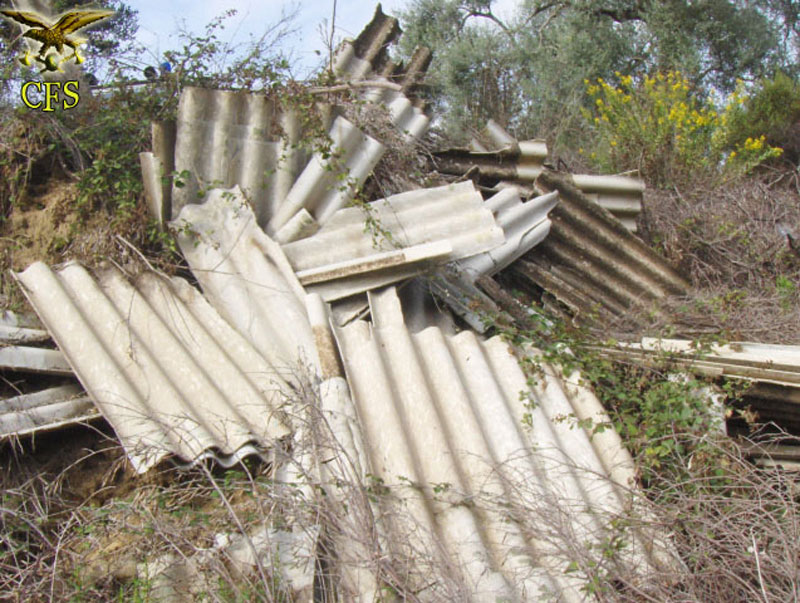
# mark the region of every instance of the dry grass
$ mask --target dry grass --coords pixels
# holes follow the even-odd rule
[[[332,436],[332,429],[315,405],[307,405],[305,435],[284,444],[273,465],[255,458],[228,470],[205,464],[182,470],[166,462],[143,476],[134,475],[112,435],[102,430],[76,430],[39,439],[33,452],[29,443],[3,450],[11,462],[4,468],[0,522],[0,590],[12,601],[67,600],[158,600],[172,593],[212,601],[288,601],[309,596],[312,588],[302,577],[312,578],[317,600],[332,600],[333,592],[354,594],[366,585],[376,587],[383,600],[468,601],[469,591],[459,569],[413,523],[394,514],[405,512],[397,492],[369,479],[359,479],[353,464]],[[800,537],[800,511],[796,476],[754,468],[729,441],[709,447],[706,439],[702,451],[683,459],[681,470],[651,479],[649,500],[635,491],[632,512],[599,518],[604,529],[590,544],[578,537],[562,501],[552,498],[559,486],[541,487],[520,481],[508,499],[481,493],[471,498],[473,513],[508,515],[564,569],[574,561],[574,575],[589,596],[601,601],[793,601],[800,597],[797,542]],[[669,534],[673,560],[654,574],[635,562],[635,534]],[[320,466],[308,462],[310,449],[326,462]],[[439,504],[458,498],[453,492],[440,495]]]
[[[759,469],[741,455],[739,448],[726,438],[715,441],[705,438],[701,452],[692,453],[682,460],[679,472],[666,472],[653,479],[649,486],[653,513],[658,519],[654,527],[669,531],[676,552],[681,561],[681,570],[667,577],[659,588],[650,593],[650,601],[797,601],[800,596],[800,554],[796,544],[800,536],[800,476],[794,472]],[[611,600],[642,600],[637,597],[628,597],[623,594]]]
[[[646,210],[642,220],[642,236],[690,278],[697,292],[691,299],[671,299],[668,306],[688,333],[719,332],[731,338],[773,343],[800,344],[800,247],[792,248],[787,232],[800,240],[800,193],[794,183],[797,176],[790,173],[780,181],[770,184],[763,179],[752,177],[712,188],[708,185],[697,184],[682,191],[646,191]]]

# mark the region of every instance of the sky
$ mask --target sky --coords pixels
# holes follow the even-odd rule
[[[319,28],[324,24],[329,33],[333,4],[332,0],[126,0],[127,4],[138,11],[139,23],[138,40],[154,54],[153,63],[158,64],[156,57],[165,50],[178,46],[176,33],[183,27],[194,33],[203,33],[206,24],[229,8],[237,9],[237,15],[229,20],[225,35],[235,42],[246,42],[250,33],[257,37],[263,33],[265,24],[275,23],[284,12],[298,11],[293,22],[298,31],[286,41],[284,50],[292,53],[298,72],[293,74],[298,80],[308,77],[321,62],[319,52],[325,57],[326,45]],[[370,20],[378,3],[355,0],[336,0],[336,41],[357,35]],[[383,12],[392,15],[408,4],[410,0],[381,0]],[[497,0],[494,8],[500,16],[511,11],[517,0]]]
[[[265,26],[279,20],[283,12],[291,12],[296,9],[297,15],[292,24],[299,30],[286,41],[286,51],[291,51],[297,63],[299,72],[295,76],[306,77],[320,61],[320,56],[314,50],[326,54],[326,46],[319,29],[325,22],[329,32],[333,0],[307,0],[301,1],[259,0],[127,0],[127,4],[138,11],[139,25],[138,40],[156,56],[169,48],[178,46],[177,33],[183,27],[194,33],[203,33],[206,24],[229,8],[237,9],[237,15],[229,20],[223,37],[225,41],[246,42],[249,34],[260,37]],[[366,3],[362,0],[337,0],[336,31],[336,40],[356,36],[371,19],[376,4]],[[406,0],[383,0],[382,5],[384,13],[391,14],[406,4]]]

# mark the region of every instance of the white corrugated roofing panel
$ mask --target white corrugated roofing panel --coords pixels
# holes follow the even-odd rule
[[[393,125],[410,140],[417,140],[426,132],[430,121],[423,111],[414,105],[402,92],[386,87],[365,88],[362,96],[365,101],[383,105],[388,109]],[[334,72],[345,80],[355,81],[365,79],[372,81],[389,82],[389,80],[376,75],[370,62],[357,56],[355,47],[352,42],[345,40],[338,49],[335,59]]]
[[[570,387],[549,368],[531,387],[510,347],[498,337],[482,342],[470,331],[447,337],[435,326],[413,334],[406,328],[395,290],[390,290],[369,294],[373,325],[359,320],[335,332],[358,414],[371,474],[403,501],[395,505],[393,496],[383,500],[392,528],[390,541],[399,549],[409,546],[442,554],[462,574],[471,596],[481,601],[502,598],[533,600],[549,592],[566,600],[582,600],[577,579],[564,573],[570,561],[569,553],[557,550],[547,536],[556,515],[580,546],[603,539],[605,517],[623,509],[623,500],[606,475],[629,485],[633,476],[631,459],[612,430],[600,441],[558,417],[604,418],[601,406],[586,389]],[[441,596],[441,584],[428,585],[423,597]],[[554,512],[552,517],[537,517],[546,505]]]
[[[661,354],[670,354],[671,359],[683,366],[710,375],[733,377],[800,388],[800,346],[767,344],[744,342],[733,342],[722,345],[715,344],[703,349],[698,348],[695,342],[688,340],[648,338],[642,338],[641,343],[618,342],[616,349],[604,349],[604,353],[645,359],[657,357]]]
[[[283,249],[301,281],[329,301],[399,280],[417,272],[419,268],[407,269],[409,265],[429,257],[441,262],[465,258],[500,247],[504,242],[503,232],[470,181],[462,183],[404,193],[371,203],[365,208],[341,208],[315,235],[284,245]],[[363,273],[357,284],[343,284],[340,280]],[[310,274],[325,273],[312,282],[326,281],[330,284],[311,285]],[[432,246],[445,244],[449,246],[433,255]],[[401,256],[394,262],[390,261],[393,255]]]
[[[40,343],[48,341],[50,337],[48,333],[41,329],[39,325],[29,320],[25,317],[6,310],[0,316],[0,343],[15,345],[29,343]]]
[[[23,346],[5,346],[0,348],[0,369],[28,372],[61,375],[71,375],[72,371],[66,359],[60,350]]]
[[[180,278],[167,279],[149,271],[131,281],[116,269],[108,269],[95,280],[82,266],[72,263],[55,273],[43,263],[36,263],[16,276],[45,325],[71,364],[77,377],[119,436],[136,470],[143,473],[170,452],[191,462],[205,456],[217,456],[222,462],[237,457],[243,448],[252,452],[252,443],[266,447],[289,432],[281,409],[289,390],[275,368],[215,312],[197,291]]]
[[[188,87],[182,91],[179,105],[174,155],[175,170],[178,174],[172,190],[172,217],[176,216],[184,204],[196,202],[198,191],[214,187],[228,188],[238,184],[252,200],[260,223],[265,224],[275,213],[285,198],[305,163],[307,158],[298,145],[301,136],[298,121],[293,114],[284,112],[279,104],[269,99],[265,95],[240,91],[227,91]]]
[[[550,231],[550,222],[548,215],[558,202],[558,193],[554,192],[522,202],[517,191],[512,187],[498,193],[486,201],[486,206],[492,210],[498,224],[503,230],[505,240],[503,244],[491,250],[458,262],[458,267],[466,272],[472,280],[481,275],[491,275],[503,269],[544,240]]]
[[[270,239],[256,223],[256,218],[238,187],[230,190],[217,189],[210,191],[203,205],[185,205],[172,225],[176,228],[178,244],[210,304],[259,351],[284,378],[293,380],[293,376],[313,355],[313,338],[303,303],[305,292],[295,276],[279,245]]]
[[[619,175],[595,175],[573,174],[572,178],[574,185],[593,201],[610,212],[632,232],[636,232],[637,228],[636,222],[642,208],[642,201],[645,184],[641,179],[635,176]]]
[[[274,235],[300,211],[304,209],[314,217],[317,222],[323,223],[350,201],[369,175],[386,149],[382,144],[364,133],[348,120],[340,116],[335,119],[328,133],[332,143],[331,151],[323,155],[320,151],[314,154],[292,187],[275,208],[267,225],[267,231]],[[346,175],[346,180],[342,180],[342,175]]]

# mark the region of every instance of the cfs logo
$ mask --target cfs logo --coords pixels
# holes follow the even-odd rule
[[[51,26],[44,17],[32,12],[12,10],[0,10],[0,13],[27,28],[21,35],[26,38],[27,48],[24,55],[18,59],[25,66],[31,66],[32,60],[42,64],[40,73],[62,71],[61,65],[73,59],[77,65],[85,61],[77,49],[87,40],[70,35],[78,30],[113,15],[115,11],[101,10],[71,11],[64,14]],[[53,101],[57,102],[63,97],[62,105],[65,110],[75,107],[79,101],[77,80],[64,82],[48,81],[43,82],[27,81],[22,86],[20,91],[22,100],[29,108],[53,112]],[[33,101],[29,95],[31,88],[36,88],[39,93],[43,95],[43,100]],[[33,42],[40,44],[35,55],[31,46]],[[65,47],[71,49],[71,53],[65,53]]]
[[[53,106],[53,100],[58,104],[60,96],[63,96],[62,107],[66,110],[75,107],[80,99],[78,93],[79,85],[78,81],[74,81],[59,82],[47,81],[43,82],[33,81],[28,81],[23,84],[21,88],[21,95],[23,103],[28,107],[32,109],[40,109],[45,112],[51,112],[55,110]],[[30,95],[30,88],[35,88],[39,94],[43,94],[42,98],[36,101],[32,101]]]

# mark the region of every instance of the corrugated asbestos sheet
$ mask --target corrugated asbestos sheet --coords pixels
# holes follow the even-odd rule
[[[782,445],[778,444],[760,445],[755,445],[747,443],[742,446],[744,451],[758,466],[766,468],[779,468],[783,470],[800,471],[800,446]]]
[[[294,220],[311,218],[321,225],[339,209],[347,205],[353,198],[356,190],[361,187],[386,149],[381,143],[365,134],[345,118],[338,116],[334,121],[328,133],[333,144],[331,152],[324,155],[319,152],[314,154],[286,196],[279,204],[266,226],[267,232],[284,241],[292,240],[293,226],[283,229]],[[342,173],[348,176],[344,181],[341,177]]]
[[[543,302],[556,311],[561,311],[556,300],[572,314],[581,317],[597,315],[628,316],[632,308],[648,308],[656,301],[670,295],[685,295],[689,289],[689,283],[672,267],[605,210],[589,200],[566,180],[551,172],[543,172],[537,180],[545,189],[559,191],[560,203],[549,214],[552,225],[547,239],[508,269],[522,283],[544,291]]]
[[[641,343],[619,343],[616,349],[602,349],[603,354],[626,361],[638,361],[646,365],[669,353],[671,362],[683,369],[701,375],[746,381],[753,384],[744,394],[744,403],[759,414],[759,422],[772,422],[795,434],[800,435],[800,347],[796,346],[737,342],[721,345],[714,345],[700,353],[691,341],[683,340],[643,338]]]
[[[16,276],[26,295],[69,361],[81,383],[117,433],[137,471],[144,472],[170,452],[192,462],[210,454],[226,465],[267,446],[290,431],[283,409],[289,390],[281,376],[284,367],[274,367],[222,319],[196,290],[182,280],[146,272],[131,281],[117,269],[108,269],[96,280],[79,264],[69,264],[56,273],[39,261]]]
[[[41,328],[42,324],[30,317],[6,311],[0,314],[0,370],[10,370],[15,372],[13,387],[18,391],[18,395],[0,400],[0,438],[23,436],[89,421],[100,417],[100,413],[80,386],[67,380],[61,385],[44,389],[36,375],[42,374],[72,376],[72,370],[63,354],[53,348],[50,334]],[[30,347],[34,345],[48,347]]]
[[[9,436],[21,436],[100,418],[100,413],[79,385],[66,385],[0,400],[0,439]]]
[[[0,369],[26,372],[68,376],[72,374],[71,368],[63,354],[58,350],[37,347],[21,346],[5,346],[0,348]]]
[[[275,367],[285,379],[290,380],[313,356],[313,337],[304,306],[304,291],[279,245],[270,239],[257,224],[255,216],[239,188],[229,190],[215,189],[208,194],[203,205],[185,205],[173,223],[181,250],[210,304]]]
[[[591,436],[581,428],[574,428],[567,417],[606,421],[600,402],[585,389],[569,386],[549,368],[530,386],[511,348],[498,337],[482,342],[470,331],[447,337],[435,326],[413,334],[407,330],[395,289],[369,293],[372,324],[362,321],[334,330],[355,404],[371,475],[389,494],[380,498],[391,551],[398,556],[411,554],[421,569],[432,558],[455,569],[475,600],[534,600],[549,594],[561,600],[581,601],[580,581],[566,572],[571,553],[556,549],[548,537],[564,529],[579,547],[603,540],[610,516],[626,507],[624,497],[606,477],[626,486],[633,482],[632,462],[613,429]],[[444,584],[428,577],[419,595],[427,601],[442,595]]]
[[[366,135],[342,117],[337,117],[329,133],[333,146],[333,159],[316,152],[286,197],[267,224],[266,231],[281,242],[288,242],[300,237],[313,223],[324,224],[338,210],[346,206],[353,198],[385,151],[384,146],[378,141]],[[385,50],[399,34],[397,19],[383,15],[379,5],[372,21],[355,41],[346,41],[338,48],[333,67],[338,77],[350,82],[364,80],[380,82],[384,86],[358,88],[363,101],[386,106],[389,113],[392,124],[410,140],[419,139],[427,130],[429,119],[405,94],[411,91],[430,62],[430,52],[418,51],[407,69],[389,64]],[[343,173],[349,177],[344,182],[337,176]]]
[[[176,217],[182,206],[195,200],[199,191],[215,187],[227,188],[238,185],[251,200],[259,223],[282,243],[304,236],[329,219],[335,211],[347,205],[364,182],[385,150],[382,144],[364,133],[342,116],[334,117],[328,133],[333,145],[330,153],[316,153],[309,158],[301,149],[302,132],[296,117],[262,94],[209,90],[187,87],[181,95],[177,124],[154,124],[152,153],[141,153],[140,160],[147,199],[153,213],[162,221]],[[345,41],[337,52],[334,69],[342,79],[352,82],[367,78],[384,85],[357,88],[364,101],[386,105],[393,125],[410,139],[418,139],[426,130],[430,120],[406,93],[411,93],[430,62],[430,52],[418,51],[407,67],[393,65],[386,57],[386,47],[400,34],[396,19],[384,15],[379,7],[372,21],[356,41]],[[162,177],[174,171],[178,173],[171,189],[163,185]]]
[[[476,168],[482,178],[491,179],[496,183],[500,181],[532,181],[536,179],[543,169],[543,163],[547,156],[547,147],[545,142],[540,140],[517,142],[510,146],[493,151],[475,151],[471,149],[451,149],[435,153],[435,164],[438,171],[444,174],[461,176]]]
[[[484,129],[482,142],[473,138],[470,149],[450,149],[435,154],[435,165],[441,173],[460,176],[477,171],[476,175],[481,184],[495,190],[515,185],[527,196],[541,194],[534,183],[543,170],[548,152],[545,142],[540,140],[518,141],[491,118]],[[608,210],[632,232],[637,231],[636,221],[642,206],[642,197],[645,187],[643,181],[637,177],[629,175],[602,176],[574,174],[568,177],[576,188],[585,193],[588,198]]]
[[[429,259],[444,262],[465,258],[500,247],[504,242],[503,232],[470,181],[436,188],[411,191],[373,202],[366,206],[341,209],[314,235],[282,246],[299,279],[309,292],[319,293],[327,302],[413,276],[421,269],[419,263]]]
[[[176,131],[174,164],[176,172],[188,171],[179,188],[175,182],[172,191],[172,217],[176,217],[182,206],[196,201],[199,188],[227,188],[238,184],[251,199],[259,219],[263,223],[274,214],[287,195],[307,159],[298,148],[301,136],[299,122],[294,114],[284,112],[280,105],[262,94],[214,90],[188,87],[181,94]]]
[[[609,211],[613,215],[631,232],[637,232],[637,226],[636,222],[642,208],[642,198],[645,187],[644,182],[638,177],[622,175],[590,175],[574,174],[570,177],[575,187],[583,192],[587,198]]]
[[[46,331],[42,330],[40,325],[24,316],[9,311],[5,311],[0,314],[0,342],[4,345],[16,345],[23,344],[40,343],[48,341],[50,337]]]
[[[457,262],[456,266],[471,282],[481,275],[491,275],[505,268],[544,240],[549,233],[551,224],[548,216],[559,200],[558,193],[554,192],[523,202],[518,193],[513,187],[500,192],[487,200],[485,206],[492,211],[498,224],[503,230],[505,241],[499,246],[488,251]]]
[[[379,4],[371,21],[354,41],[346,40],[338,47],[333,67],[337,77],[346,81],[368,80],[396,84],[398,88],[384,87],[365,88],[362,96],[365,101],[385,105],[390,112],[392,123],[411,139],[419,139],[427,129],[430,120],[424,113],[421,102],[415,98],[414,93],[425,74],[432,58],[431,52],[425,48],[417,48],[407,65],[393,63],[388,57],[388,48],[401,34],[397,19],[384,15]]]
[[[140,159],[147,198],[155,215],[163,221],[176,216],[182,206],[197,199],[198,192],[209,188],[239,185],[251,199],[262,223],[266,223],[286,197],[308,158],[299,145],[302,135],[298,119],[294,114],[285,112],[279,104],[262,94],[186,87],[181,94],[176,123],[153,124],[153,153],[142,153]],[[161,179],[174,171],[178,174],[170,186],[165,186]]]
[[[503,228],[505,242],[494,249],[459,261],[441,271],[427,282],[428,289],[468,323],[474,329],[482,333],[488,329],[487,316],[495,317],[499,310],[492,300],[476,286],[476,282],[482,278],[496,273],[505,268],[547,238],[551,225],[548,214],[558,202],[558,193],[554,192],[522,202],[516,188],[510,187],[496,194],[484,203],[492,211],[498,224]]]

